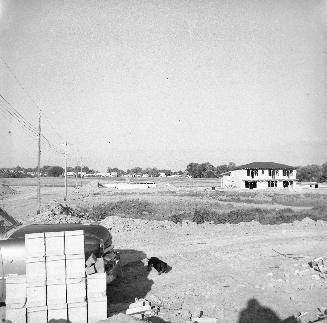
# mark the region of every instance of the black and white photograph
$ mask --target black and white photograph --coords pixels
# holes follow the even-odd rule
[[[327,0],[0,0],[0,321],[6,323],[297,323],[327,322]]]

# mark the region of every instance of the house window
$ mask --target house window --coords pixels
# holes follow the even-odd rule
[[[269,176],[272,176],[272,170],[270,169],[268,170]]]
[[[286,170],[283,170],[283,176],[287,176],[287,174]]]
[[[293,173],[293,170],[290,170],[290,174],[292,177]]]
[[[279,173],[279,170],[276,170],[275,172],[275,176],[276,174],[278,177]]]
[[[264,170],[262,170],[262,175],[264,175]]]
[[[247,169],[247,176],[250,176],[250,171],[251,170]]]

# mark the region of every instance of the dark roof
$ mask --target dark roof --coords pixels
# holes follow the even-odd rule
[[[271,162],[252,162],[254,163],[244,164],[246,165],[241,165],[235,168],[236,169],[295,169],[296,167],[291,166],[283,164]]]

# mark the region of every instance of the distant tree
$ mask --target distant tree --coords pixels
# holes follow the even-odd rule
[[[322,174],[322,167],[318,165],[312,164],[314,165],[309,165],[297,168],[297,179],[300,181],[320,181]]]
[[[200,171],[199,168],[199,164],[197,163],[192,163],[194,162],[190,163],[189,163],[186,168],[186,172],[191,176],[194,178],[198,178],[201,177]]]
[[[321,170],[321,175],[319,181],[322,182],[327,182],[327,163],[326,161],[323,165],[322,163]]]
[[[231,163],[228,165],[225,164],[217,166],[216,169],[216,173],[215,171],[216,176],[218,176],[229,171],[230,169],[229,170],[229,166]]]
[[[211,178],[216,177],[215,174],[215,167],[211,164],[208,162],[207,162],[199,165],[199,169],[200,177],[203,178]]]
[[[62,167],[58,166],[50,166],[50,167],[46,169],[48,170],[46,172],[47,176],[52,177],[58,177],[62,175],[63,175],[64,171],[64,169]]]
[[[156,168],[145,168],[147,169],[143,169],[142,172],[143,176],[144,174],[148,174],[151,177],[158,177],[159,175],[159,170]]]
[[[165,169],[161,169],[160,171],[159,169],[159,173],[163,173],[167,176],[171,176],[172,175],[172,171],[170,170]]]
[[[135,167],[131,169],[130,172],[132,174],[142,174],[142,168],[140,167]]]
[[[114,168],[108,167],[107,170],[108,173],[116,172],[118,177],[119,176],[120,176],[124,174],[125,173],[124,171],[119,169],[116,167]]]
[[[186,172],[191,176],[194,178],[209,178],[216,177],[216,171],[214,166],[208,162],[204,162],[206,163],[197,164],[199,163],[191,163],[187,165]]]
[[[234,170],[236,168],[236,164],[233,162],[229,162],[228,167],[227,165],[228,169],[229,170]]]

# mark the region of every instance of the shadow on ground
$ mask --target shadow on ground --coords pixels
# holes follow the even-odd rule
[[[129,250],[116,250],[120,253],[122,268],[122,276],[111,283],[107,288],[108,304],[108,311],[109,315],[115,313],[124,313],[130,304],[134,302],[136,298],[144,298],[151,289],[153,281],[148,279],[148,273],[147,268],[142,261],[142,260],[146,258],[146,254],[142,251],[127,249]]]
[[[294,316],[287,318],[283,320],[279,318],[277,314],[271,309],[267,307],[261,305],[255,298],[248,300],[247,307],[240,312],[239,316],[238,323],[252,323],[256,322],[265,323],[298,323],[298,320]]]

